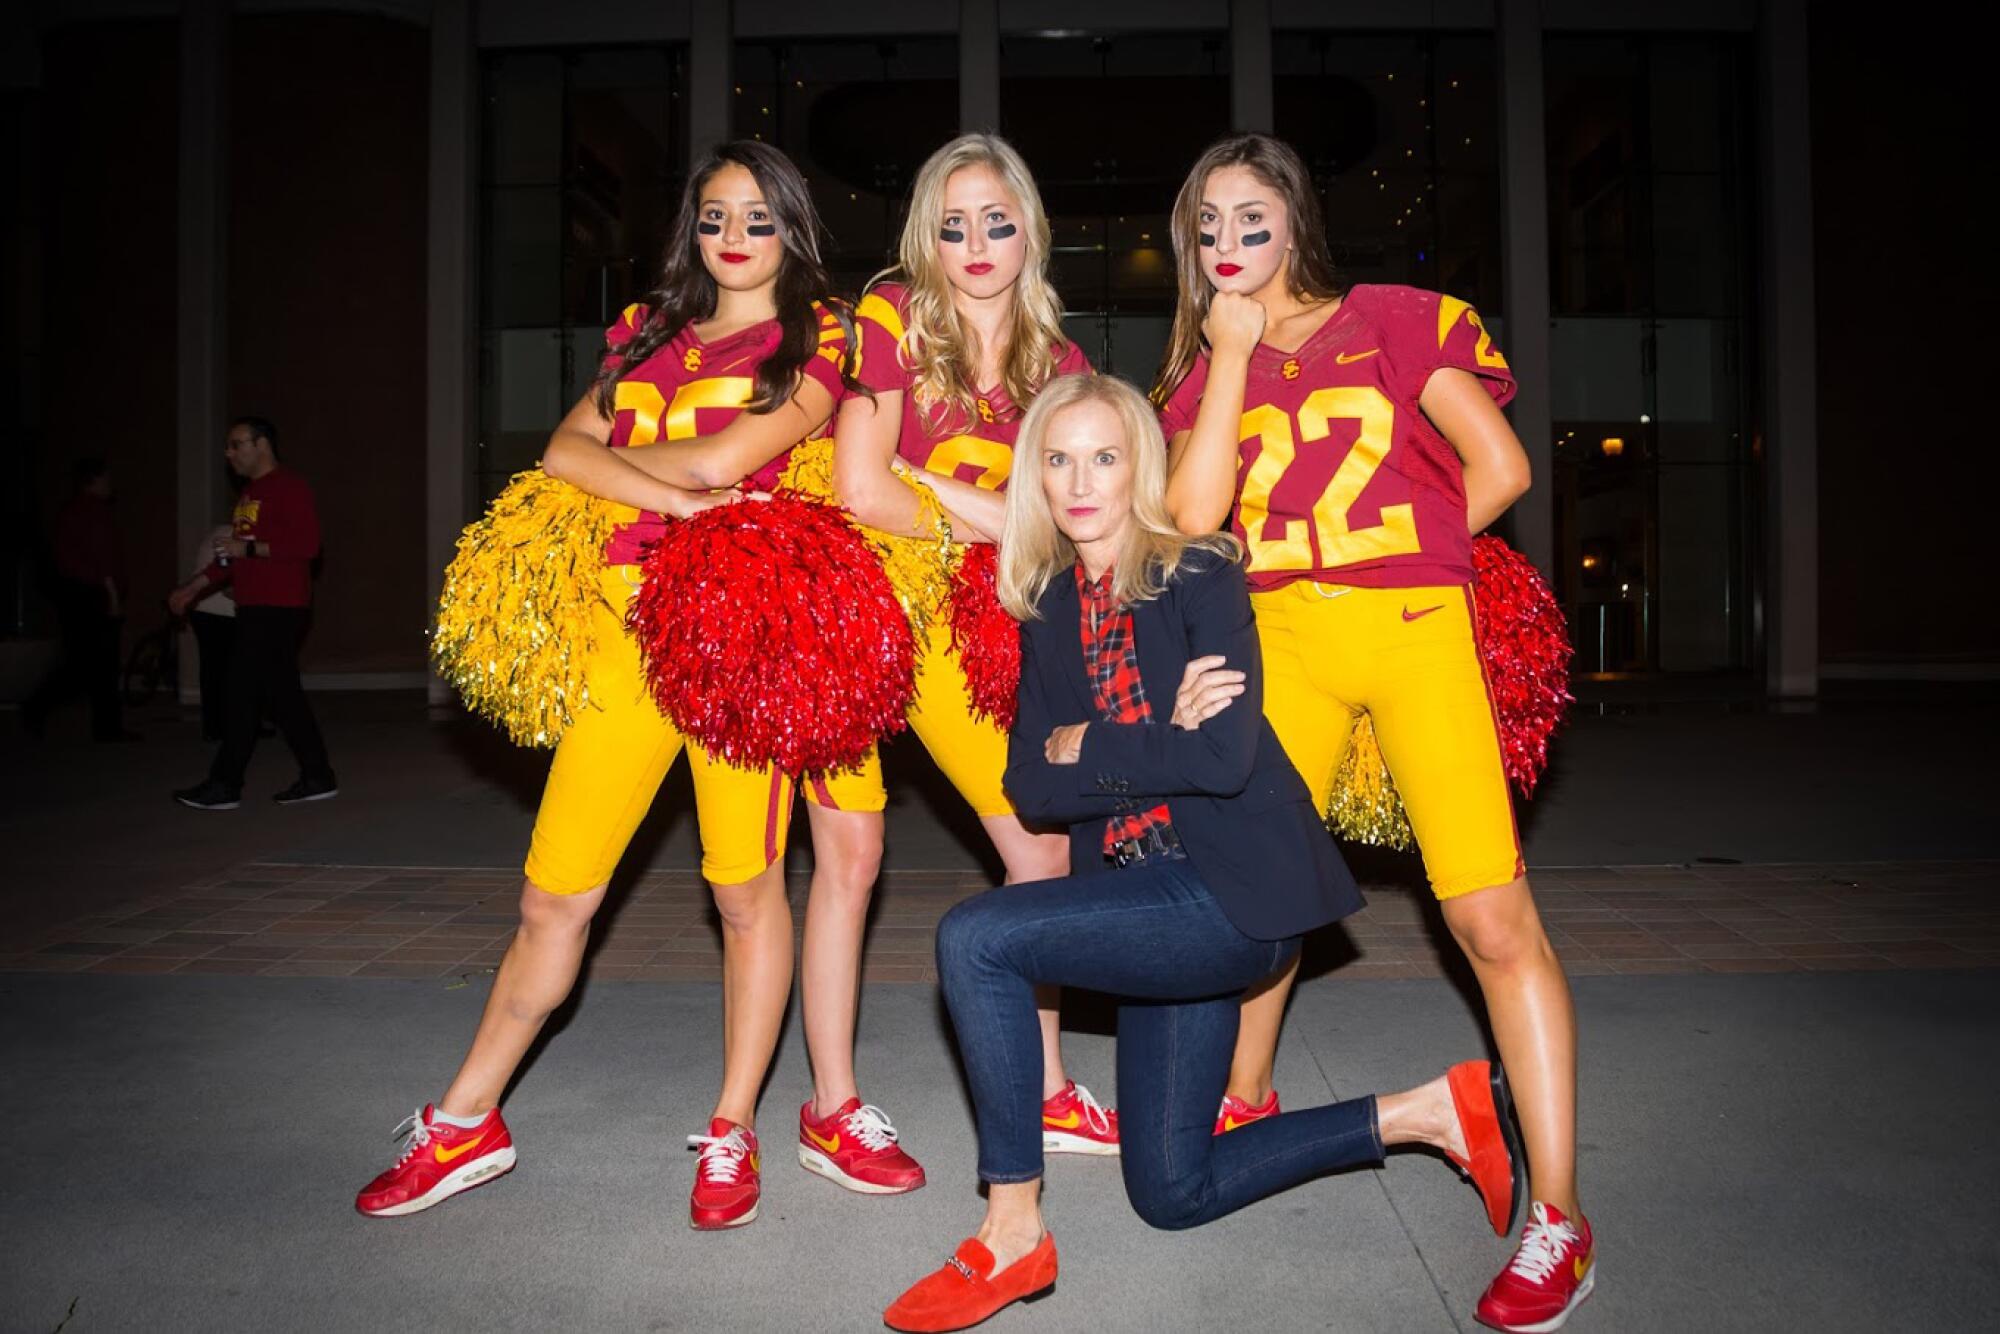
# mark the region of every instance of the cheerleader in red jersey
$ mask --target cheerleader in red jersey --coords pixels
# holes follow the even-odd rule
[[[607,335],[609,349],[592,390],[556,428],[542,463],[548,473],[627,509],[605,552],[597,655],[587,667],[591,704],[560,739],[536,822],[521,900],[522,923],[499,970],[471,1051],[440,1103],[417,1114],[405,1155],[361,1192],[356,1207],[376,1217],[417,1212],[512,1168],[515,1153],[497,1104],[528,1046],[575,982],[588,932],[608,880],[677,754],[686,746],[695,787],[703,861],[723,926],[724,1083],[706,1134],[689,1137],[701,1149],[690,1204],[691,1225],[705,1229],[744,1225],[755,1217],[761,1188],[753,1111],[778,1035],[791,984],[793,929],[781,871],[793,789],[785,774],[736,768],[687,743],[654,706],[622,611],[638,583],[641,554],[669,520],[718,502],[711,488],[761,489],[774,484],[792,445],[824,427],[848,381],[848,318],[823,300],[829,284],[817,254],[818,221],[800,174],[780,153],[760,143],[736,142],[714,150],[691,174],[666,250],[663,278],[646,305],[631,307]],[[816,848],[815,890],[875,876],[831,848]],[[894,1128],[878,1115],[869,1132],[906,1190],[922,1184],[922,1170],[896,1150]],[[811,795],[818,801],[880,799],[838,777]]]
[[[1449,296],[1398,286],[1340,287],[1328,256],[1316,193],[1296,152],[1262,135],[1221,140],[1196,163],[1176,201],[1172,230],[1181,290],[1169,349],[1154,394],[1170,449],[1169,506],[1184,532],[1208,532],[1227,522],[1248,547],[1248,574],[1265,668],[1265,713],[1323,811],[1357,716],[1366,710],[1402,798],[1446,922],[1478,976],[1525,1136],[1533,1200],[1519,1250],[1478,1303],[1479,1321],[1506,1330],[1555,1330],[1594,1285],[1592,1233],[1578,1206],[1575,1179],[1575,1025],[1568,985],[1538,915],[1523,868],[1492,709],[1473,635],[1471,536],[1494,521],[1530,483],[1525,452],[1499,409],[1514,389],[1506,363],[1470,306]],[[1294,964],[1247,998],[1218,1133],[1277,1110],[1270,1070]],[[1505,1236],[1514,1211],[1490,1199],[1490,1221]]]
[[[889,533],[929,536],[916,496],[894,474],[900,470],[935,491],[959,540],[993,542],[999,537],[1015,436],[1032,395],[1056,376],[1090,372],[1088,359],[1062,332],[1060,301],[1048,278],[1051,230],[1032,174],[1013,147],[994,135],[969,133],[932,154],[917,174],[894,269],[876,280],[856,309],[861,356],[856,378],[870,393],[848,396],[838,412],[834,473],[841,500],[862,523]],[[1070,874],[1068,836],[1024,827],[1002,787],[1008,740],[989,720],[975,714],[946,616],[937,615],[921,645],[910,727],[977,816],[1003,861],[1008,884],[1055,878]],[[815,1072],[815,1104],[806,1112],[825,1116],[855,1095],[851,1064],[853,1006],[866,888],[853,904],[809,909],[803,983],[805,1019]],[[1118,1152],[1117,1117],[1065,1074],[1058,1035],[1057,991],[1042,996],[1044,1150],[1101,1155]],[[813,810],[814,826],[850,825],[879,857],[883,829],[845,811]]]

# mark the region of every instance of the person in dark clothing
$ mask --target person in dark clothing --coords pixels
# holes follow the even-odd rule
[[[1263,715],[1263,664],[1237,539],[1179,534],[1164,504],[1166,450],[1149,403],[1133,388],[1109,377],[1070,375],[1042,389],[1023,420],[1015,447],[997,575],[999,602],[1022,623],[1020,674],[1005,786],[1023,816],[1070,826],[1071,875],[998,888],[960,902],[938,923],[939,973],[976,1112],[979,1174],[989,1187],[984,1225],[883,1313],[889,1328],[923,1334],[973,1327],[1013,1301],[1036,1300],[1053,1289],[1059,1265],[1039,1201],[1044,1151],[1036,986],[1097,989],[1119,998],[1117,1070],[1123,1178],[1142,1219],[1160,1228],[1194,1228],[1326,1172],[1380,1162],[1393,1145],[1429,1146],[1470,1173],[1483,1198],[1511,1211],[1525,1182],[1502,1071],[1484,1060],[1464,1061],[1423,1086],[1274,1114],[1225,1135],[1215,1131],[1245,990],[1298,953],[1302,934],[1360,908],[1358,888],[1321,825],[1308,790]]]
[[[89,696],[93,739],[101,742],[137,739],[123,728],[119,684],[124,588],[118,526],[112,508],[112,476],[106,460],[93,456],[77,463],[75,493],[57,518],[53,547],[55,578],[52,595],[60,627],[63,654],[57,666],[23,705],[23,720],[30,734],[41,735],[49,712],[79,694]]]
[[[232,514],[232,537],[214,543],[215,562],[169,597],[170,609],[180,615],[211,590],[227,583],[233,587],[237,608],[237,630],[230,661],[223,740],[206,781],[173,794],[181,804],[198,809],[233,809],[238,806],[247,764],[256,744],[260,716],[267,714],[280,730],[300,767],[300,778],[274,796],[282,804],[327,799],[339,792],[323,740],[299,679],[298,652],[308,622],[313,562],[320,549],[320,530],[312,492],[303,478],[279,465],[276,426],[261,417],[242,417],[230,424],[224,457],[246,483]]]

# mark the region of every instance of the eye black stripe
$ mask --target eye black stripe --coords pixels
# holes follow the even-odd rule
[[[988,230],[987,235],[988,240],[1000,240],[1014,236],[1017,232],[1017,225],[1010,223],[1006,223],[994,227]]]
[[[946,227],[940,229],[940,239],[947,243],[961,243],[965,241],[966,235],[965,230]]]
[[[1199,235],[1199,242],[1202,247],[1213,247],[1216,243],[1215,235],[1202,231]]]
[[[1246,246],[1260,246],[1269,242],[1272,238],[1272,234],[1268,229],[1257,232],[1246,234],[1240,238],[1240,244]]]
[[[697,226],[697,232],[702,235],[719,235],[722,229],[720,224],[707,221],[698,221]]]
[[[746,234],[752,237],[770,237],[776,234],[777,228],[775,224],[764,223],[766,224],[751,224],[746,227]]]

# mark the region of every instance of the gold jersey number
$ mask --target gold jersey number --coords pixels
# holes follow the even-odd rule
[[[1261,438],[1261,449],[1242,480],[1238,513],[1250,553],[1250,569],[1259,572],[1337,568],[1421,551],[1412,504],[1406,503],[1382,507],[1379,524],[1356,529],[1348,516],[1392,446],[1395,405],[1377,387],[1366,385],[1320,388],[1309,395],[1297,413],[1297,432],[1290,415],[1268,403],[1243,413],[1240,439]],[[1326,439],[1340,420],[1356,423],[1356,439],[1315,503],[1309,517],[1273,519],[1270,512],[1271,491],[1294,464],[1299,446]]]

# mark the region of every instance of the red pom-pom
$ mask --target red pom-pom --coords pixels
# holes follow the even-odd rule
[[[1015,721],[1020,670],[1020,632],[1019,625],[997,600],[997,548],[991,544],[968,545],[953,574],[949,605],[952,646],[966,677],[974,716],[988,718],[1001,733],[1010,731]]]
[[[1573,699],[1568,689],[1569,665],[1573,652],[1562,610],[1547,582],[1533,564],[1497,537],[1482,536],[1473,543],[1474,589],[1478,646],[1495,709],[1506,774],[1525,795],[1531,795],[1546,764],[1548,741]]]
[[[649,687],[661,710],[689,739],[732,764],[799,775],[853,768],[881,736],[902,729],[913,689],[914,645],[909,623],[875,555],[842,512],[821,502],[782,493],[768,501],[723,505],[671,525],[645,560],[645,579],[627,617],[644,659]]]

